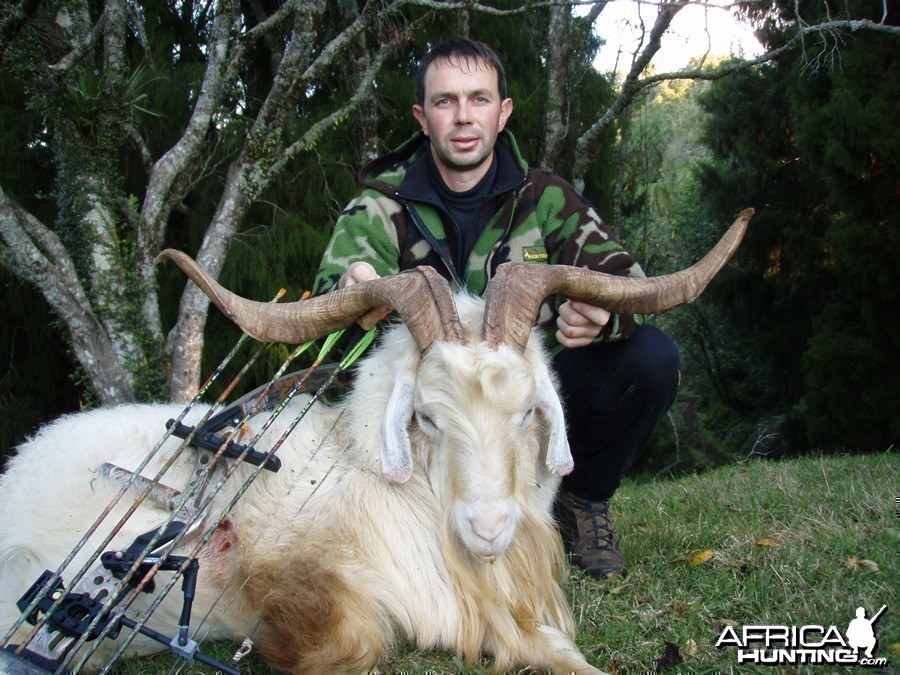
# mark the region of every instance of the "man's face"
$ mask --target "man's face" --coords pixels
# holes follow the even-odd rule
[[[438,59],[430,65],[425,74],[425,92],[424,105],[413,105],[413,113],[426,135],[430,138],[433,157],[444,180],[452,190],[455,182],[462,181],[473,186],[489,169],[495,143],[513,109],[512,99],[500,99],[497,72],[482,60],[455,58],[451,60]]]

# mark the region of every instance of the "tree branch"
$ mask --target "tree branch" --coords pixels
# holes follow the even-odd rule
[[[783,54],[798,48],[802,45],[803,38],[809,35],[842,29],[851,31],[866,30],[874,30],[900,36],[900,26],[888,26],[867,20],[836,20],[820,24],[810,25],[800,29],[786,44],[766,52],[753,59],[744,59],[709,69],[696,69],[655,74],[641,79],[636,83],[640,90],[664,81],[680,79],[715,80],[758,65],[769,62]]]
[[[128,10],[128,15],[133,23],[146,61],[148,66],[151,70],[155,70],[154,57],[153,59],[152,49],[149,38],[147,34],[143,18],[133,5],[129,5]]]
[[[576,144],[576,156],[573,166],[572,181],[576,189],[583,190],[585,173],[593,155],[592,148],[597,137],[605,131],[640,92],[661,82],[681,79],[714,80],[766,63],[785,53],[801,47],[805,38],[812,35],[842,30],[852,31],[872,30],[900,36],[900,26],[892,26],[866,19],[850,20],[834,20],[812,25],[806,24],[798,20],[800,27],[788,42],[755,58],[731,62],[724,65],[708,69],[703,68],[662,73],[641,77],[659,48],[662,35],[668,28],[675,14],[689,3],[685,1],[671,5],[660,5],[660,12],[651,30],[649,41],[633,64],[623,83],[620,93],[613,105],[579,138]]]
[[[90,49],[94,48],[102,35],[107,16],[107,7],[105,6],[103,11],[98,19],[93,26],[90,32],[77,42],[73,48],[61,59],[55,64],[49,66],[50,72],[65,72],[71,69],[75,64],[79,63],[84,56]]]
[[[316,122],[304,133],[302,137],[292,144],[283,152],[281,157],[271,166],[273,174],[279,174],[293,157],[314,147],[317,142],[327,130],[336,126],[369,98],[376,76],[381,70],[386,60],[392,56],[407,36],[414,33],[416,25],[414,24],[405,29],[392,41],[384,44],[359,80],[356,88],[351,96],[342,107]]]
[[[101,323],[94,314],[89,300],[66,248],[54,232],[14,201],[0,187],[0,263],[38,289],[54,311],[66,324],[71,345],[76,357],[88,373],[102,403],[111,404],[134,399],[129,377],[116,358],[114,347]]]
[[[660,48],[662,36],[669,27],[676,14],[688,4],[686,0],[680,0],[671,4],[662,4],[650,33],[648,42],[640,54],[634,61],[630,70],[624,81],[621,93],[610,107],[576,142],[576,151],[573,164],[572,181],[577,191],[581,192],[584,188],[584,177],[594,154],[593,149],[596,145],[596,140],[618,115],[633,99],[640,89],[638,78],[647,67]]]
[[[153,279],[153,262],[163,240],[166,224],[174,204],[180,202],[186,191],[187,187],[179,187],[179,182],[200,163],[205,152],[207,136],[215,115],[219,112],[231,83],[225,72],[229,69],[229,62],[234,56],[230,48],[239,26],[238,6],[235,0],[223,0],[215,17],[209,43],[207,65],[194,108],[186,128],[176,144],[165,153],[155,164],[149,176],[145,200],[142,209],[142,225],[137,237],[138,257],[149,269],[145,270],[146,279]]]

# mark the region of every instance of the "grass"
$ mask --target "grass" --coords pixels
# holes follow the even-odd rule
[[[869,616],[884,604],[889,608],[875,626],[881,643],[877,656],[888,656],[889,646],[900,641],[897,602],[897,555],[900,532],[895,499],[900,493],[900,462],[897,455],[880,455],[809,458],[784,462],[753,462],[675,481],[629,486],[619,492],[615,502],[626,555],[633,561],[630,574],[622,581],[602,585],[577,575],[570,581],[570,596],[581,625],[579,643],[585,653],[597,655],[598,666],[632,672],[652,670],[669,642],[679,646],[683,669],[706,672],[731,670],[737,666],[735,650],[713,647],[725,625],[835,625],[843,632],[859,606],[867,608]]]
[[[676,480],[623,485],[612,502],[624,552],[631,562],[627,577],[597,581],[573,569],[566,588],[579,626],[578,644],[589,660],[601,669],[619,673],[649,672],[665,667],[669,672],[804,672],[738,663],[735,647],[714,647],[725,626],[762,625],[834,625],[843,633],[859,606],[866,608],[869,617],[884,604],[888,608],[875,625],[878,646],[873,656],[888,658],[890,671],[900,667],[900,633],[897,562],[900,540],[900,461],[896,452],[877,455],[811,457],[784,461],[751,461]],[[489,660],[468,669],[452,656],[401,648],[384,672],[425,673],[477,673],[490,671]],[[169,669],[169,657],[121,663],[120,673],[164,672]],[[256,659],[242,662],[243,673],[274,673]],[[234,645],[217,645],[217,658],[228,661]],[[853,672],[838,666],[827,666],[823,672]]]

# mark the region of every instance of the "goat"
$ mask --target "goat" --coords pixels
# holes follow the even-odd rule
[[[693,268],[665,277],[635,281],[599,275],[606,290],[599,291],[594,273],[551,266],[501,267],[484,300],[452,294],[435,272],[421,269],[285,306],[248,302],[219,287],[181,254],[168,253],[224,312],[255,338],[297,343],[350,324],[373,306],[394,306],[404,320],[358,368],[354,389],[337,406],[314,408],[280,450],[281,472],[262,475],[202,549],[200,583],[194,605],[204,616],[221,592],[232,598],[212,637],[242,638],[261,623],[257,644],[263,656],[279,669],[301,672],[367,671],[377,667],[400,640],[424,649],[451,650],[471,662],[481,653],[493,655],[495,670],[527,666],[559,672],[596,672],[574,644],[574,622],[561,586],[565,574],[564,553],[551,515],[558,478],[572,469],[563,413],[546,356],[531,329],[541,300],[554,292],[604,305],[614,311],[659,311],[696,297],[737,246],[751,214],[743,213],[715,249]],[[18,613],[14,605],[24,582],[61,559],[113,490],[91,476],[102,461],[133,469],[148,452],[174,409],[162,406],[128,406],[85,413],[60,420],[20,447],[0,482],[0,625],[11,625]],[[145,503],[115,541],[127,541],[162,519],[160,508]],[[163,478],[170,486],[187,483],[194,463],[183,458]],[[153,620],[177,627],[175,608],[164,603]],[[44,473],[51,466],[59,467],[49,480]],[[13,513],[29,517],[13,524]],[[72,523],[60,521],[72,509]]]

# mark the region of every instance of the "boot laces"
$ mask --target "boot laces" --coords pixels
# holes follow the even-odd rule
[[[608,502],[588,502],[583,505],[582,527],[586,536],[588,549],[606,550],[614,548],[614,533],[610,522]]]

